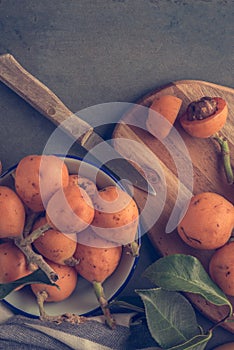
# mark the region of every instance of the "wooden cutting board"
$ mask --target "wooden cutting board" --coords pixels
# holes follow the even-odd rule
[[[134,194],[140,210],[142,222],[153,245],[159,254],[163,256],[175,253],[191,254],[199,258],[206,269],[213,251],[200,251],[191,248],[184,244],[179,237],[175,227],[170,234],[165,232],[170,217],[176,208],[178,213],[182,209],[183,202],[177,203],[178,195],[187,198],[192,194],[208,191],[218,192],[234,204],[234,185],[227,184],[222,165],[219,145],[214,140],[193,138],[184,132],[177,121],[190,102],[205,96],[219,96],[226,100],[229,111],[227,122],[221,132],[228,140],[232,158],[231,162],[234,169],[234,89],[203,81],[189,80],[172,82],[166,86],[156,89],[145,96],[128,110],[116,127],[113,134],[113,145],[118,152],[135,163],[137,167],[142,169],[156,190],[157,196],[149,196],[144,192],[134,188]],[[187,149],[192,162],[192,175],[185,177],[184,184],[178,181],[183,173],[187,171],[186,159],[182,154],[182,161],[179,165],[179,172],[176,167],[175,155],[182,152],[176,146],[168,151],[168,147],[145,130],[145,124],[148,108],[156,97],[167,94],[173,95],[182,99],[183,103],[180,112],[176,121],[175,126]],[[212,321],[217,322],[225,317],[228,309],[224,307],[218,307],[210,304],[201,297],[191,294],[186,295],[201,312]],[[228,323],[223,326],[234,334],[234,323]],[[229,298],[234,308],[234,297]]]

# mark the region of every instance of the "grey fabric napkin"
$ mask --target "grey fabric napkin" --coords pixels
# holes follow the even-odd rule
[[[117,322],[117,326],[115,330],[110,330],[103,322],[102,317],[95,317],[82,324],[74,325],[66,322],[59,325],[51,322],[43,322],[37,319],[17,315],[9,318],[0,325],[0,349],[9,350],[71,350],[71,349],[78,350],[125,350],[146,349],[157,346],[149,334],[145,324],[138,325],[130,329],[128,325],[129,320],[132,314],[116,314],[115,317]]]

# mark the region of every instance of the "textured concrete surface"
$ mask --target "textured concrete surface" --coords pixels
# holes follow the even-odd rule
[[[73,112],[96,104],[117,101],[133,102],[150,90],[171,81],[183,79],[201,79],[229,86],[233,85],[233,0],[207,0],[128,0],[124,1],[104,0],[95,1],[89,0],[75,0],[71,1],[55,0],[50,1],[10,0],[0,0],[0,53],[10,52],[31,72],[54,91]],[[0,154],[5,166],[11,165],[24,153],[28,153],[28,144],[33,152],[45,141],[53,129],[52,125],[44,120],[21,100],[1,84],[0,114],[1,118],[1,140],[11,138],[11,142],[2,146]],[[37,140],[35,145],[34,132]]]
[[[0,0],[0,53],[12,53],[23,65],[56,93],[71,110],[75,112],[96,104],[119,101],[133,102],[150,90],[175,80],[188,79],[199,79],[233,87],[234,30],[233,23],[234,2],[230,0],[59,0]],[[6,87],[0,83],[0,158],[5,169],[15,163],[27,153],[41,153],[48,138],[55,128],[49,121],[45,119]],[[139,274],[149,262],[156,260],[156,255],[145,237],[145,242],[141,261],[132,280],[125,293],[133,293],[134,288],[142,286]],[[229,333],[219,330],[215,335],[210,345],[234,338]],[[109,136],[112,129],[105,126],[100,131],[105,137]],[[104,123],[116,122],[116,116],[110,116]],[[208,326],[209,322],[198,316],[202,323]],[[79,149],[75,146],[74,152],[79,155]],[[91,117],[87,119],[92,124]]]

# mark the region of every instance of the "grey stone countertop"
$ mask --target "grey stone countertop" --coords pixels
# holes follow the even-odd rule
[[[234,1],[230,0],[49,0],[0,0],[0,54],[12,53],[19,62],[57,94],[73,113],[98,104],[113,102],[133,102],[155,88],[176,80],[195,79],[212,82],[226,86],[233,87],[234,30],[233,23]],[[49,137],[56,128],[53,124],[42,116],[14,93],[1,83],[0,88],[0,159],[5,170],[16,163],[26,154],[41,154]],[[123,295],[134,295],[134,289],[146,286],[140,276],[145,267],[157,259],[156,253],[145,234],[143,241],[140,260],[133,277],[128,285],[123,291]],[[233,339],[234,335],[218,327],[215,331],[212,339],[206,349]],[[114,126],[107,123],[116,123],[116,117],[110,115],[106,120],[95,121],[102,125],[99,131],[104,138],[110,138]],[[205,327],[209,327],[212,323],[197,312],[198,321]],[[73,153],[80,155],[79,146],[74,146]],[[86,120],[92,124],[92,116]]]

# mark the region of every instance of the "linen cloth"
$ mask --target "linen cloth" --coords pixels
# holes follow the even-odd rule
[[[129,313],[115,313],[114,315],[117,324],[116,329],[112,330],[105,325],[103,316],[99,316],[93,317],[83,324],[75,325],[65,322],[58,325],[51,322],[45,322],[35,318],[26,317],[21,315],[16,315],[7,308],[4,303],[0,303],[0,349],[3,350],[91,350],[143,350],[156,348],[156,344],[149,334],[146,324],[142,323],[135,326],[129,327],[129,320],[135,314]]]

